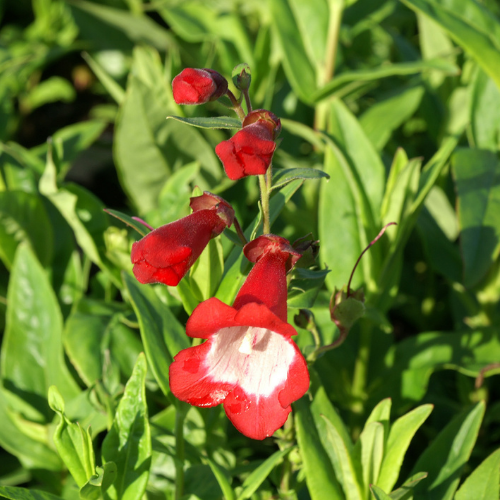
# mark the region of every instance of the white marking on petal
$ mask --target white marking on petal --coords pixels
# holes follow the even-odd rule
[[[213,336],[212,346],[205,360],[208,370],[207,374],[213,381],[233,384],[241,387],[246,393],[266,397],[273,393],[276,388],[286,381],[289,368],[295,357],[295,350],[288,340],[281,335],[268,329],[243,326],[223,328]]]

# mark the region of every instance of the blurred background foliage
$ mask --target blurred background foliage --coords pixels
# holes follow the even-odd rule
[[[18,484],[68,498],[86,497],[76,476],[53,442],[58,412],[85,428],[91,423],[98,464],[123,461],[113,453],[115,415],[134,396],[123,391],[127,380],[143,380],[148,407],[138,409],[144,421],[139,455],[150,461],[151,471],[134,490],[89,494],[114,498],[173,498],[175,478],[175,415],[183,410],[172,401],[165,372],[172,355],[188,345],[182,328],[194,305],[214,294],[230,304],[248,269],[239,249],[224,237],[212,243],[197,266],[178,288],[141,287],[131,279],[130,246],[140,235],[103,212],[104,207],[141,217],[155,228],[189,214],[189,199],[195,186],[216,193],[231,202],[244,229],[257,217],[258,185],[254,177],[236,183],[227,179],[213,149],[229,131],[189,127],[166,116],[203,117],[229,113],[220,103],[180,108],[173,100],[169,83],[184,67],[213,68],[229,78],[233,67],[244,61],[252,67],[252,104],[272,111],[283,120],[282,142],[274,158],[275,169],[323,169],[331,180],[293,180],[274,195],[275,232],[293,241],[311,232],[321,243],[319,267],[296,271],[290,285],[290,322],[301,307],[312,309],[322,342],[329,343],[338,335],[327,309],[332,292],[346,283],[357,256],[387,222],[398,222],[363,259],[352,286],[365,288],[367,312],[341,347],[324,355],[314,365],[312,401],[296,403],[298,448],[278,456],[275,441],[253,442],[236,433],[219,408],[188,411],[184,426],[186,441],[186,493],[207,500],[221,498],[224,473],[242,498],[325,498],[313,459],[331,452],[307,447],[311,435],[327,436],[320,414],[340,415],[346,426],[345,435],[357,439],[369,414],[379,402],[391,397],[393,419],[419,405],[435,405],[403,462],[398,485],[411,474],[425,470],[431,476],[420,483],[414,498],[452,499],[460,482],[499,446],[500,432],[500,260],[500,6],[493,0],[150,0],[0,0],[0,326],[2,330],[0,413],[0,494],[17,499],[9,488]],[[347,482],[333,452],[332,466],[347,498],[368,498],[370,492],[346,493]],[[300,328],[297,342],[306,354],[314,342],[310,332]],[[51,385],[56,385],[67,406],[46,399]],[[498,454],[491,463],[497,482],[488,499],[498,496]],[[387,401],[372,421],[388,421]],[[144,349],[149,367],[147,374],[139,357]],[[280,443],[296,442],[283,430]],[[151,425],[152,447],[143,440]],[[460,431],[470,442],[452,441]]]

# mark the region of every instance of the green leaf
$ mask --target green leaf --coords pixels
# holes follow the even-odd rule
[[[415,500],[423,499],[434,500],[451,500],[459,483],[461,471],[468,459],[476,441],[485,408],[484,402],[479,402],[470,409],[466,409],[458,415],[442,430],[431,444],[419,458],[413,469],[414,472],[424,470],[428,472],[429,476],[427,480],[420,483],[415,489]]]
[[[57,76],[53,76],[38,83],[22,100],[23,105],[30,111],[31,111],[45,104],[59,101],[66,102],[70,102],[74,100],[76,96],[76,93],[74,88],[68,80]]]
[[[217,238],[211,239],[206,247],[191,269],[189,276],[189,282],[194,293],[198,298],[200,302],[208,299],[214,295],[218,287],[223,274],[224,264],[224,259],[221,238]]]
[[[367,495],[371,484],[377,483],[378,478],[382,462],[382,458],[384,453],[384,426],[379,422],[369,422],[365,427],[359,438],[361,455],[361,461],[363,477],[363,482],[365,490],[365,495]]]
[[[80,389],[71,376],[65,364],[62,341],[62,318],[58,303],[46,274],[29,247],[23,244],[18,247],[10,279],[7,298],[9,306],[7,312],[6,325],[1,354],[1,373],[3,385],[16,399],[21,405],[30,405],[45,418],[51,420],[52,416],[46,401],[46,396],[50,386],[56,385],[65,399],[70,400],[80,393]]]
[[[361,465],[355,455],[349,453],[349,448],[342,437],[342,435],[337,429],[334,424],[324,417],[326,424],[328,441],[328,445],[332,446],[338,459],[340,465],[341,477],[341,481],[345,495],[347,500],[362,500],[364,496],[362,485],[362,476]]]
[[[323,500],[326,498],[333,500],[344,500],[345,498],[335,476],[335,473],[316,428],[310,409],[310,405],[305,396],[294,403],[294,414],[297,436],[297,440],[303,464],[308,490],[312,500]]]
[[[477,284],[485,275],[497,257],[500,250],[500,212],[498,208],[500,201],[500,163],[495,153],[489,151],[472,149],[460,149],[453,155],[452,162],[458,197],[458,218],[461,231],[460,240],[464,266],[464,275],[463,282],[467,289]]]
[[[0,486],[0,496],[12,500],[62,500],[62,498],[47,492],[16,487],[10,486]]]
[[[478,69],[471,91],[471,129],[475,147],[483,149],[498,150],[500,146],[500,90],[493,80],[486,75],[482,70]]]
[[[243,489],[239,495],[237,500],[244,500],[250,498],[269,475],[273,469],[293,448],[289,446],[289,448],[275,452],[270,456],[246,478],[242,485]]]
[[[125,92],[123,88],[110,76],[100,64],[87,53],[83,51],[82,56],[109,94],[115,101],[116,103],[121,104],[125,98]]]
[[[420,103],[424,93],[424,86],[413,86],[413,87],[398,89],[382,100],[377,102],[361,115],[359,122],[371,142],[377,151],[381,151],[385,146],[389,140],[393,132],[413,115],[417,109]]]
[[[391,497],[383,491],[380,487],[371,484],[370,489],[371,491],[376,500],[391,500]]]
[[[416,432],[427,418],[433,409],[433,405],[422,405],[396,420],[392,426],[388,437],[386,449],[379,476],[376,484],[386,491],[391,491],[397,480],[406,452]]]
[[[300,268],[294,270],[293,278],[290,283],[287,304],[289,308],[308,308],[313,307],[314,303],[319,292],[323,285],[329,270],[314,270],[316,271]]]
[[[278,169],[274,171],[272,182],[272,186],[271,190],[279,189],[285,185],[293,180],[298,179],[316,179],[325,178],[329,181],[330,176],[325,172],[321,170],[310,168],[291,168],[289,169]]]
[[[182,327],[166,305],[159,299],[151,285],[141,285],[130,275],[124,274],[124,283],[130,295],[133,307],[139,321],[140,329],[145,351],[152,371],[165,396],[170,393],[168,381],[168,370],[174,356],[182,349],[189,347],[189,341]]]
[[[455,500],[466,500],[474,498],[474,500],[496,500],[500,495],[499,487],[500,477],[500,449],[491,454],[474,470],[462,485],[455,495]]]
[[[471,2],[467,0],[403,0],[405,4],[414,10],[423,13],[439,24],[453,39],[474,57],[483,69],[496,83],[500,87],[500,24],[489,10],[478,2]]]
[[[67,319],[63,334],[64,345],[68,356],[83,382],[90,388],[98,380],[102,379],[103,374],[102,347],[106,329],[108,328],[109,322],[109,317],[96,314],[86,314],[75,309]]]
[[[64,401],[62,397],[55,386],[50,386],[48,397],[50,407],[59,415],[60,421],[56,429],[53,439],[59,455],[67,467],[78,486],[81,487],[91,478],[94,473],[95,467],[95,459],[90,429],[85,430],[77,423],[72,423],[65,415]]]
[[[219,465],[211,459],[207,458],[205,460],[210,467],[222,491],[225,500],[235,500],[236,498],[235,494],[232,488],[228,479],[229,474]]]
[[[49,447],[48,442],[32,439],[21,430],[18,424],[14,422],[11,411],[8,404],[8,400],[4,390],[0,388],[0,421],[3,423],[0,426],[0,445],[9,453],[17,457],[25,469],[36,469],[48,471],[62,471],[63,465],[59,457],[52,447]]]
[[[190,125],[196,127],[210,129],[241,129],[242,125],[240,120],[236,118],[224,116],[214,117],[189,117],[171,116],[167,116],[166,119],[172,119],[182,123]]]
[[[15,253],[19,243],[24,241],[30,244],[42,264],[46,266],[51,262],[53,250],[53,229],[42,201],[39,196],[21,191],[2,191],[0,195],[0,258],[9,270],[12,266]]]
[[[121,212],[115,210],[109,209],[104,209],[105,212],[116,218],[134,229],[142,236],[146,236],[150,231],[146,226],[127,215]]]
[[[408,338],[391,347],[385,357],[386,371],[380,373],[377,379],[373,381],[374,387],[372,394],[373,399],[377,400],[390,395],[393,399],[393,403],[397,408],[402,402],[409,403],[419,401],[425,394],[430,376],[434,371],[442,369],[454,369],[469,376],[476,377],[484,366],[497,362],[500,357],[500,340],[496,337],[495,329],[485,328],[472,331],[456,332],[424,332],[414,337]]]
[[[82,0],[71,0],[71,5],[74,10],[79,10],[104,24],[103,32],[107,32],[105,27],[117,29],[122,32],[132,41],[136,43],[144,43],[155,47],[161,50],[165,50],[172,46],[172,38],[169,32],[144,14],[139,16],[134,15],[126,10],[118,9],[95,3]],[[92,25],[97,26],[95,22]]]
[[[418,61],[383,65],[377,68],[364,70],[360,70],[349,72],[345,72],[333,79],[313,95],[311,101],[317,103],[341,92],[343,88],[349,84],[367,82],[398,75],[411,75],[426,71],[441,71],[448,75],[457,75],[460,71],[458,67],[452,63],[440,58],[426,61]]]
[[[198,130],[191,127],[183,127],[173,120],[166,120],[165,117],[173,112],[175,104],[165,84],[163,70],[159,56],[155,51],[142,47],[135,49],[133,67],[129,77],[125,99],[121,106],[116,125],[114,156],[122,186],[142,215],[157,207],[159,195],[165,182],[177,166],[197,160],[201,166],[202,173],[215,183],[220,179],[222,172],[220,163],[213,150]]]
[[[126,385],[124,394],[117,408],[113,425],[103,442],[102,449],[103,464],[111,462],[116,463],[117,478],[109,487],[105,493],[104,497],[113,500],[140,500],[145,491],[148,480],[151,461],[151,440],[147,409],[145,389],[146,372],[147,368],[145,355],[141,354],[138,358],[132,375]]]
[[[241,286],[246,275],[249,264],[244,255],[241,247],[235,247],[226,260],[223,278],[215,296],[227,304],[232,304],[237,292]],[[271,224],[275,221],[285,205],[302,184],[303,181],[299,179],[288,184],[270,198],[270,220]],[[245,235],[247,239],[257,227],[259,220],[258,215],[245,231]],[[260,226],[258,234],[263,234]]]
[[[311,96],[316,90],[316,77],[314,68],[309,59],[305,49],[296,23],[294,17],[287,0],[271,0],[269,3],[274,29],[281,48],[281,53],[284,70],[292,88],[301,100],[307,103],[311,102]]]
[[[117,476],[117,468],[115,462],[107,462],[101,467],[97,467],[96,472],[80,490],[80,498],[83,500],[101,500],[107,490],[115,480]]]
[[[391,500],[413,500],[413,490],[418,483],[428,477],[428,473],[424,472],[419,473],[415,474],[406,480],[401,487],[393,491],[389,496]]]

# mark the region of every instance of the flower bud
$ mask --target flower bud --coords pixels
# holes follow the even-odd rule
[[[236,88],[242,91],[245,91],[249,89],[251,81],[251,73],[249,65],[246,63],[241,63],[234,68],[232,74],[232,79],[234,84]]]
[[[188,105],[203,104],[210,101],[216,100],[227,92],[228,86],[227,80],[219,73],[210,69],[202,69],[186,68],[172,80],[172,87],[174,99],[177,104]]]
[[[281,129],[281,121],[272,113],[265,110],[255,110],[248,114],[243,122],[243,128],[235,134],[232,138],[217,145],[215,149],[216,154],[222,162],[226,173],[230,179],[235,180],[251,175],[261,175],[265,174],[271,163],[276,146],[275,140]]]
[[[335,290],[330,302],[330,313],[332,321],[337,325],[339,329],[348,331],[356,321],[360,319],[364,314],[365,310],[364,299],[364,294],[361,289],[348,296],[342,288],[340,291]]]
[[[316,264],[316,259],[319,253],[319,240],[313,240],[311,233],[297,240],[292,245],[294,249],[302,255],[302,257],[297,267],[308,268]]]

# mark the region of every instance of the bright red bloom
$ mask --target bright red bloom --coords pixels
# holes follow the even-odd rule
[[[176,286],[203,251],[210,239],[219,235],[226,227],[230,227],[234,219],[234,212],[231,206],[223,199],[206,191],[203,195],[191,198],[190,205],[194,212],[183,218],[154,230],[132,246],[131,259],[134,265],[133,272],[140,283],[161,283],[171,286]]]
[[[281,122],[274,114],[265,110],[255,110],[248,114],[243,122],[243,128],[230,139],[222,142],[216,146],[215,151],[222,162],[226,173],[230,179],[236,180],[249,175],[264,175],[271,163],[273,154],[276,148],[275,139],[281,128]]]
[[[231,307],[214,298],[202,302],[194,311],[187,323],[186,334],[191,337],[207,339],[205,343],[181,351],[170,366],[170,388],[177,398],[196,406],[209,407],[222,403],[229,419],[240,432],[253,439],[263,439],[271,435],[284,424],[291,410],[290,404],[301,397],[309,388],[309,377],[305,360],[296,345],[290,338],[298,333],[287,321],[287,292],[286,273],[300,256],[293,249],[285,239],[271,235],[264,235],[247,244],[244,249],[245,255],[252,261],[256,262]]]
[[[227,92],[228,85],[227,81],[222,75],[215,71],[210,69],[200,69],[186,68],[172,80],[172,87],[174,99],[177,104],[188,105],[203,104],[209,101],[216,100]]]

